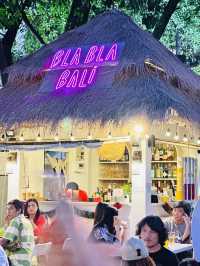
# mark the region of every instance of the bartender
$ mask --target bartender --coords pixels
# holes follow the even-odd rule
[[[65,190],[66,197],[73,200],[78,201],[86,202],[88,201],[88,197],[87,192],[79,188],[78,184],[74,182],[70,182],[68,183],[67,184]]]

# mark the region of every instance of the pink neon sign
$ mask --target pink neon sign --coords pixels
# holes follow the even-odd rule
[[[61,49],[56,52],[48,61],[45,65],[44,71],[54,72],[55,83],[54,87],[56,91],[59,90],[66,90],[78,88],[86,88],[94,83],[100,67],[107,66],[114,66],[118,64],[118,60],[122,49],[123,43],[114,43],[112,44],[98,45],[86,46],[82,47]]]

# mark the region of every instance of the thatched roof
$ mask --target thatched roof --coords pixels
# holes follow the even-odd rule
[[[88,120],[89,122],[98,121],[102,122],[111,121],[119,121],[140,114],[146,115],[152,119],[158,119],[163,118],[166,112],[170,107],[176,110],[180,116],[200,123],[200,77],[195,74],[182,63],[168,50],[148,33],[142,30],[126,15],[118,11],[114,10],[99,15],[86,24],[76,29],[63,34],[55,41],[47,45],[36,52],[7,69],[9,76],[9,81],[6,87],[0,91],[0,121],[6,125],[10,125],[29,122],[55,123],[67,117],[77,120]],[[82,92],[70,95],[54,94],[42,93],[38,91],[43,84],[44,87],[44,73],[41,74],[41,69],[46,59],[61,48],[82,46],[87,45],[109,43],[124,41],[125,45],[120,58],[119,64],[115,70],[114,77],[110,83],[110,75],[112,76],[112,69],[102,74],[97,80],[94,86]],[[106,80],[109,81],[106,86]]]

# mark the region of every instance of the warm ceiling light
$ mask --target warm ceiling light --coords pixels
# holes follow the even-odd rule
[[[87,137],[88,140],[91,140],[92,139],[92,135],[89,133]]]
[[[137,134],[141,134],[144,130],[143,126],[139,124],[137,124],[134,126],[134,130]]]
[[[75,139],[72,132],[70,134],[70,140],[73,141]]]
[[[168,128],[166,132],[166,136],[169,137],[170,137],[171,133],[170,129]]]
[[[111,139],[112,137],[112,135],[110,131],[108,134],[108,138]]]
[[[176,131],[176,136],[175,134],[174,138],[176,141],[179,140],[179,136],[177,132]]]
[[[24,137],[22,132],[19,138],[20,141],[24,141]]]
[[[186,135],[187,134],[184,134],[183,141],[186,142],[188,141],[188,139]]]
[[[58,141],[59,139],[59,137],[57,133],[54,138],[55,141]]]
[[[39,141],[41,140],[41,137],[39,132],[36,140]]]

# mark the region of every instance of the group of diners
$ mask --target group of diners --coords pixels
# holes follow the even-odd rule
[[[37,200],[33,199],[29,199],[25,203],[16,199],[11,201],[7,204],[7,208],[5,230],[3,235],[0,239],[0,265],[5,266],[9,265],[16,266],[31,266],[31,259],[33,250],[35,243],[52,243],[51,251],[48,255],[48,262],[44,265],[53,266],[90,266],[90,259],[88,253],[84,256],[84,249],[87,245],[92,249],[100,252],[102,245],[106,248],[107,255],[115,259],[111,265],[134,266],[176,266],[180,265],[185,266],[195,266],[199,264],[192,259],[191,253],[181,253],[178,257],[166,247],[168,236],[173,231],[174,235],[179,237],[174,240],[183,243],[190,243],[191,239],[190,233],[191,231],[190,206],[185,202],[178,202],[173,208],[171,217],[164,222],[157,216],[152,215],[143,218],[138,224],[135,236],[128,239],[127,234],[128,224],[118,218],[118,210],[104,203],[98,203],[94,213],[94,224],[88,238],[84,240],[80,238],[81,226],[77,226],[74,216],[74,212],[73,208],[69,202],[65,200],[61,201],[53,212],[48,214],[50,218],[46,218],[40,211]],[[109,264],[104,263],[104,266],[111,266]],[[65,245],[66,240],[70,242]]]
[[[152,215],[143,218],[137,225],[136,235],[126,240],[126,233],[127,225],[120,223],[120,221],[117,217],[117,211],[111,207],[103,203],[99,203],[96,208],[93,228],[88,240],[98,243],[103,243],[115,244],[120,243],[123,245],[120,249],[122,260],[124,266],[151,266],[155,265],[159,266],[196,265],[199,264],[192,259],[192,251],[183,252],[176,255],[167,248],[169,234],[174,234],[174,241],[180,243],[191,243],[191,217],[190,219],[191,210],[190,205],[184,201],[180,201],[175,204],[172,210],[171,216],[163,222],[160,217]]]

